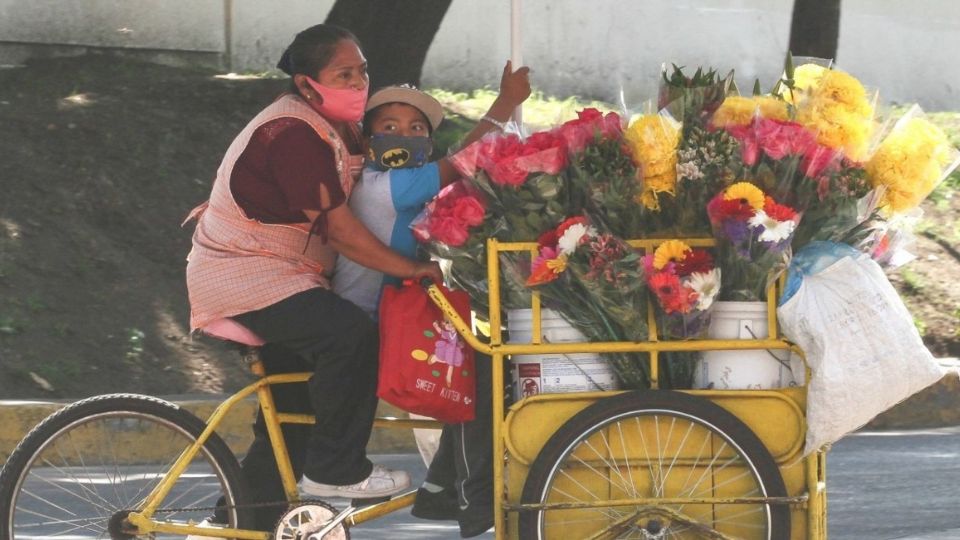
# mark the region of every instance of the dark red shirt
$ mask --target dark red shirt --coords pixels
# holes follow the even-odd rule
[[[247,216],[265,223],[305,223],[310,222],[302,210],[324,211],[335,208],[344,203],[346,198],[341,186],[333,149],[304,121],[294,118],[279,118],[266,123],[255,130],[247,146],[235,164],[230,179],[231,191],[237,203]],[[321,186],[326,186],[330,204],[325,208],[321,204]]]

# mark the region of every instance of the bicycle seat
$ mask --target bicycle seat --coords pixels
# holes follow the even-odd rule
[[[241,324],[230,318],[221,318],[213,321],[202,329],[203,332],[213,337],[253,347],[259,347],[265,344],[265,341],[249,329]]]

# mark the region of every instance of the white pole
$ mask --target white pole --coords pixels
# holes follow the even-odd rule
[[[521,0],[511,0],[511,17],[510,22],[511,26],[510,39],[510,57],[513,69],[518,69],[522,66],[521,41]],[[513,119],[522,133],[523,120],[522,122],[522,105],[518,105],[513,114]]]

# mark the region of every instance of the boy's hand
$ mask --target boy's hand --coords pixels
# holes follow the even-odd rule
[[[517,106],[524,102],[531,94],[531,89],[529,79],[530,68],[525,66],[513,71],[512,66],[512,62],[508,60],[503,71],[500,84],[499,97],[504,101],[512,108]]]

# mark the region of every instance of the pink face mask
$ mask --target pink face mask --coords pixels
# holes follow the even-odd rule
[[[322,85],[307,76],[307,82],[322,98],[322,104],[316,107],[319,112],[330,120],[358,122],[362,119],[367,100],[369,85],[360,90],[349,87],[341,89]]]

